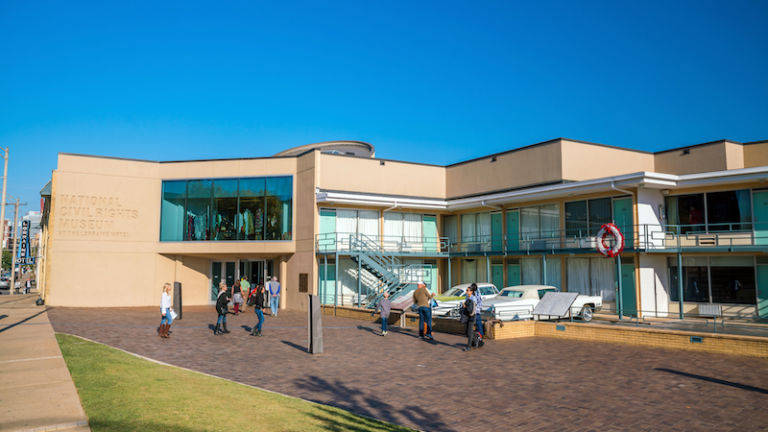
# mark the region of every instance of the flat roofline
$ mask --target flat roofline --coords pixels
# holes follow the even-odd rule
[[[248,160],[271,159],[278,159],[297,158],[309,152],[303,153],[299,155],[289,156],[277,156],[255,157],[226,158],[214,159],[204,159],[182,160],[159,161],[133,158],[129,158],[109,156],[84,154],[63,152],[58,152],[59,155],[82,157],[116,160],[163,164],[180,163],[211,162],[227,161]]]
[[[702,143],[685,146],[678,147],[670,149],[658,151],[653,154],[659,154],[663,153],[679,151],[692,148],[713,145],[722,143],[726,143],[726,142],[735,144],[744,145],[743,143],[727,139],[718,140]]]

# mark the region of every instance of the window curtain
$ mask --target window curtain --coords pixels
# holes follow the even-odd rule
[[[591,295],[589,271],[589,258],[568,258],[566,262],[567,270],[567,291],[581,293],[579,294]]]
[[[339,249],[346,250],[350,248],[349,240],[350,234],[355,234],[357,231],[357,211],[355,210],[337,209],[336,222],[336,230],[338,238],[338,245]]]
[[[532,284],[542,284],[542,276],[541,267],[542,265],[541,258],[521,258],[522,283],[523,285]]]
[[[423,250],[423,227],[422,214],[405,213],[403,219],[403,231],[408,250],[415,251],[419,251]]]
[[[462,270],[461,277],[462,283],[468,283],[477,282],[477,260],[472,259],[468,260],[462,260]]]
[[[458,241],[458,231],[457,216],[453,215],[451,216],[447,216],[443,218],[444,225],[443,230],[444,228],[444,235],[448,237],[451,242],[454,243]]]
[[[546,265],[547,285],[553,286],[559,289],[562,287],[561,268],[561,258],[553,258],[547,257],[546,261]]]
[[[403,231],[403,214],[394,212],[384,212],[384,220],[383,247],[388,250],[398,250],[402,241]]]
[[[591,273],[590,278],[592,289],[592,295],[601,295],[604,301],[615,301],[616,279],[616,264],[613,259],[601,258],[592,258],[590,261]]]
[[[478,213],[477,216],[477,226],[476,230],[478,237],[477,241],[482,242],[484,247],[486,248],[490,246],[488,243],[487,247],[485,244],[490,242],[491,238],[491,217],[490,213]]]
[[[559,205],[555,204],[545,205],[540,207],[540,215],[541,237],[544,238],[558,238],[560,226],[559,223],[560,216],[559,215]]]
[[[358,227],[358,232],[368,237],[372,240],[377,241],[379,234],[379,211],[361,210],[358,213],[358,219],[357,223]]]
[[[539,238],[540,225],[539,224],[539,211],[538,207],[529,207],[520,209],[521,229],[521,233],[523,240],[535,240]]]

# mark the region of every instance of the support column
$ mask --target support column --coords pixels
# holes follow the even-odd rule
[[[288,276],[287,271],[287,261],[284,257],[280,257],[280,267],[281,289],[281,293],[279,303],[279,309],[286,309],[287,295]]]
[[[358,258],[357,262],[358,266],[357,273],[357,307],[360,308],[361,306],[360,295],[361,297],[361,269],[362,271],[361,264],[361,255],[362,254],[358,253]]]
[[[490,262],[490,258],[487,254],[486,256],[486,281],[490,283],[492,278],[491,277]]]
[[[547,285],[547,265],[546,256],[544,253],[542,256],[542,283],[543,285]]]
[[[321,304],[325,304],[326,301],[328,273],[327,256],[327,254],[324,254],[323,256],[324,264],[323,262],[324,268],[324,277],[322,285],[319,290],[320,292],[321,290]]]
[[[623,311],[622,286],[621,260],[620,255],[616,255],[617,270],[617,274],[618,290],[616,302],[617,305],[618,319],[622,321]]]
[[[335,254],[335,266],[334,301],[334,317],[336,314],[336,308],[338,304],[339,279],[339,265],[340,267],[338,248]]]
[[[452,278],[451,263],[451,259],[452,258],[448,257],[447,262],[448,263],[447,267],[448,271],[447,270],[448,280],[448,284],[447,288],[442,291],[445,292],[452,287]]]
[[[679,308],[679,319],[684,319],[684,309],[683,286],[683,279],[682,260],[682,256],[681,252],[678,252],[677,257],[678,284]]]

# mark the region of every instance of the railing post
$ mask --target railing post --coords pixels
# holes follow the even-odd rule
[[[357,303],[358,308],[361,307],[361,303],[360,299],[361,293],[361,273],[362,267],[361,269],[362,253],[358,251],[358,258],[357,262],[358,266],[357,275]]]
[[[677,260],[678,264],[678,284],[679,306],[679,319],[684,319],[684,312],[683,289],[683,282],[682,259],[682,255],[680,249],[678,248]]]
[[[450,255],[447,259],[448,275],[448,286],[449,290],[452,286],[451,273],[451,260]],[[445,292],[445,290],[442,291]]]
[[[336,308],[338,304],[339,279],[338,274],[339,276],[339,269],[340,265],[339,258],[339,253],[338,248],[336,248],[335,257],[335,266],[334,301],[334,316],[336,316]]]
[[[618,290],[616,302],[617,305],[618,319],[622,321],[623,311],[622,286],[621,261],[620,255],[616,255],[617,270],[617,274]]]
[[[327,253],[323,255],[324,259],[324,277],[322,289],[322,293],[321,304],[326,302],[327,290],[328,267],[327,264]]]

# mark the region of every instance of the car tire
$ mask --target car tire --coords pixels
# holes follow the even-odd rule
[[[592,321],[593,317],[593,308],[590,306],[583,306],[583,307],[580,314],[581,320],[585,322],[589,322]]]

